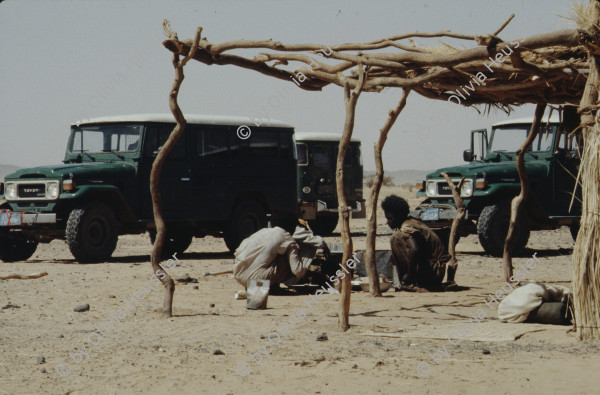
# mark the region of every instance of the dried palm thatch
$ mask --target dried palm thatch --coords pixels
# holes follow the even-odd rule
[[[574,267],[573,283],[575,320],[580,339],[600,339],[600,185],[598,181],[600,177],[600,113],[596,113],[595,123],[584,135],[585,146],[582,156],[579,177],[582,181],[582,195],[583,199],[582,216],[578,235],[572,258]],[[596,182],[588,182],[588,180],[596,180]]]
[[[600,29],[600,4],[592,1],[586,9],[579,7],[575,9],[576,19],[580,26],[587,28],[587,40],[586,45],[590,53],[590,74],[582,98],[580,108],[582,133],[584,145],[578,177],[582,185],[582,214],[579,231],[573,254],[573,287],[575,322],[578,334],[581,339],[600,339],[600,125],[599,100],[600,78],[600,49],[599,45]]]

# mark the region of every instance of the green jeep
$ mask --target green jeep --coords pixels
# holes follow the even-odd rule
[[[463,158],[470,164],[439,169],[427,175],[427,179],[418,185],[417,197],[427,197],[411,215],[424,221],[447,243],[451,223],[457,213],[450,189],[441,173],[446,172],[456,185],[464,175],[466,180],[461,190],[461,196],[467,208],[467,217],[458,235],[477,234],[481,245],[487,253],[493,256],[501,256],[510,218],[510,202],[520,191],[520,183],[516,167],[515,152],[523,143],[530,130],[532,118],[506,121],[494,124],[488,139],[487,129],[471,131],[471,148],[463,153]],[[573,238],[577,235],[581,213],[581,187],[573,195],[580,158],[581,141],[577,134],[568,135],[574,129],[573,125],[561,125],[557,116],[543,122],[538,136],[525,154],[525,165],[529,179],[531,193],[525,202],[516,228],[515,251],[521,250],[526,246],[531,230],[555,229],[565,225],[570,227]],[[473,154],[476,147],[480,152],[479,159]]]
[[[302,132],[295,133],[298,162],[298,198],[301,209],[302,218],[308,220],[312,230],[317,234],[328,235],[332,233],[338,224],[338,206],[336,184],[336,162],[340,136],[332,133]],[[363,181],[363,171],[360,141],[352,139],[344,161],[345,172],[344,189],[347,201],[351,208],[352,218],[365,218],[365,204],[362,187]]]
[[[107,260],[113,253],[119,235],[149,232],[152,242],[156,234],[149,185],[149,177],[153,161],[175,125],[172,115],[151,114],[105,117],[83,121],[72,125],[63,165],[47,166],[20,170],[5,177],[4,185],[0,184],[0,260],[8,262],[26,260],[34,253],[39,242],[48,242],[54,239],[65,239],[74,257],[81,262],[98,262]],[[164,248],[165,256],[185,251],[194,237],[212,235],[223,238],[232,252],[244,238],[266,225],[268,213],[297,209],[296,161],[292,126],[278,121],[267,122],[251,129],[245,126],[252,123],[251,118],[207,116],[187,116],[188,125],[184,135],[173,148],[164,164],[161,176],[161,193],[164,217],[167,222],[167,238]]]

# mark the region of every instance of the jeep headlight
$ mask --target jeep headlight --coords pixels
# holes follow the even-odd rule
[[[461,189],[461,196],[468,197],[472,196],[473,192],[473,181],[469,179],[467,180],[465,180]]]
[[[50,199],[54,199],[58,198],[59,194],[59,183],[56,181],[52,181],[54,182],[50,182],[47,184],[46,197]]]
[[[426,186],[426,192],[427,196],[431,197],[436,196],[436,187],[437,183],[433,181],[427,181]]]
[[[14,183],[6,183],[5,188],[5,195],[6,199],[16,199],[16,184]]]

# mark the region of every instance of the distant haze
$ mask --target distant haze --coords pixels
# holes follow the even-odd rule
[[[395,171],[384,171],[384,177],[391,177],[393,181],[394,185],[400,186],[406,184],[414,185],[418,182],[423,181],[428,173],[432,172],[434,170],[399,170]],[[376,174],[372,171],[365,171],[363,176],[367,177]]]

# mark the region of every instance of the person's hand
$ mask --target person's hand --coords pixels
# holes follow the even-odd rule
[[[324,260],[328,259],[327,258],[324,248],[320,247],[316,249],[315,258],[317,259]]]

